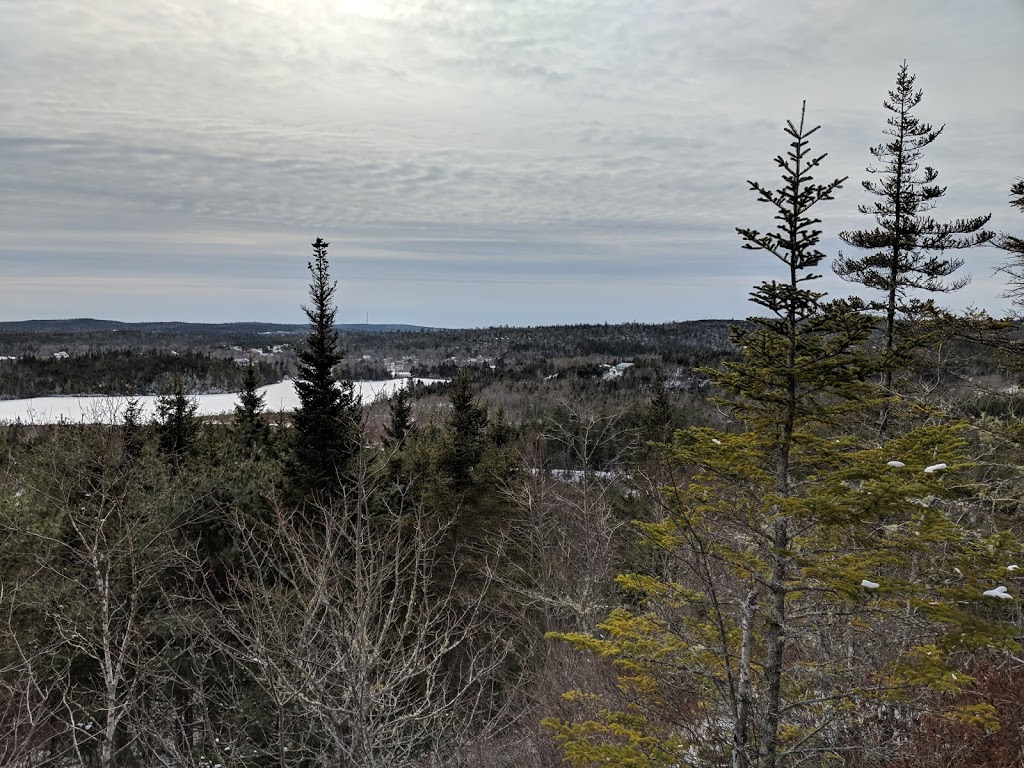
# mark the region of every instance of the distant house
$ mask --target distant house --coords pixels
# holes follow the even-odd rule
[[[391,375],[396,378],[411,378],[411,366],[416,363],[415,359],[406,357],[399,360],[385,359],[385,366]]]
[[[53,354],[53,357],[60,360],[67,359],[71,356],[65,351],[60,351]]]
[[[602,380],[609,380],[621,377],[626,370],[634,366],[634,363],[630,362],[623,362],[613,366],[601,366],[607,369],[602,376]]]

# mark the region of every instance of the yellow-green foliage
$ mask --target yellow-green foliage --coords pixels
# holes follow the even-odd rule
[[[783,695],[792,715],[781,719],[776,737],[780,750],[814,738],[816,721],[857,721],[860,703],[873,699],[910,701],[924,690],[940,696],[959,693],[973,681],[962,669],[965,652],[1018,648],[1008,606],[981,593],[1007,578],[1006,564],[1018,559],[1020,543],[1007,532],[983,536],[962,524],[956,510],[963,490],[956,479],[966,465],[959,426],[924,426],[879,446],[861,447],[854,440],[802,436],[794,450],[794,479],[790,496],[775,493],[775,478],[762,468],[770,463],[771,443],[752,433],[733,435],[702,428],[681,433],[673,447],[675,461],[694,470],[688,483],[665,490],[666,513],[659,522],[636,523],[649,545],[672,554],[688,576],[674,581],[652,573],[622,573],[615,581],[636,609],[614,608],[593,634],[553,634],[582,651],[610,659],[618,673],[619,708],[577,692],[575,701],[588,714],[579,722],[548,721],[573,766],[686,764],[676,745],[687,744],[698,752],[712,744],[725,755],[732,709],[727,689],[738,677],[742,643],[740,597],[769,578],[773,556],[783,556],[787,563],[787,628],[796,654],[785,663]],[[992,730],[995,714],[984,708],[951,707],[948,716]],[[757,640],[766,615],[759,612],[752,654],[752,687],[763,686],[764,648]],[[773,550],[767,537],[774,520],[785,518],[793,534],[784,553]],[[686,728],[672,727],[670,705],[683,691],[692,698]],[[844,640],[853,656],[833,658],[823,650],[829,633]],[[694,563],[703,563],[705,578],[694,578]],[[939,462],[948,467],[927,474],[924,469]],[[863,580],[879,584],[877,590],[862,587]]]
[[[967,727],[981,728],[988,733],[994,733],[1000,730],[1001,726],[994,705],[983,703],[968,704],[956,706],[944,716]]]
[[[665,768],[685,765],[681,757],[685,743],[673,750],[664,740],[650,734],[650,725],[641,714],[600,709],[592,718],[579,723],[568,723],[552,718],[545,719],[542,724],[552,730],[563,749],[566,762],[577,768],[593,768],[611,766],[626,768]]]

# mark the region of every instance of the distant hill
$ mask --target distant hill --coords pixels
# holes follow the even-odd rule
[[[730,320],[699,320],[656,324],[636,323],[446,329],[394,324],[348,324],[338,326],[352,377],[376,378],[382,370],[383,360],[398,360],[444,378],[437,366],[456,365],[454,361],[514,365],[559,358],[593,358],[590,363],[629,361],[638,356],[659,356],[665,361],[691,368],[712,364],[737,352],[729,341]],[[287,358],[302,344],[309,327],[303,324],[245,323],[208,324],[176,322],[131,323],[91,319],[0,322],[0,357],[51,356],[66,353],[72,357],[112,350],[149,350],[173,356],[188,351],[217,356],[230,356],[254,350]],[[363,361],[375,370],[352,369],[352,364],[363,365]]]
[[[309,326],[305,324],[281,324],[258,322],[243,322],[225,323],[149,322],[134,323],[86,318],[74,319],[10,321],[0,322],[0,333],[39,333],[62,334],[117,332],[123,331],[139,333],[208,335],[213,334],[304,334]],[[359,332],[363,333],[431,330],[427,327],[404,324],[340,324],[336,327],[342,332]]]

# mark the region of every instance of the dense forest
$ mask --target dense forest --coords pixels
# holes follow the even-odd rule
[[[922,96],[904,64],[886,102],[885,139],[871,151],[869,228],[842,234],[850,250],[830,263],[816,227],[848,180],[830,179],[803,113],[786,124],[778,183],[750,185],[766,211],[763,224],[736,229],[741,246],[763,254],[764,280],[751,288],[754,316],[727,329],[723,323],[354,333],[339,330],[326,241],[313,242],[306,328],[278,369],[221,359],[238,376],[241,394],[232,420],[198,420],[186,368],[172,370],[154,421],[144,424],[129,402],[123,425],[0,426],[0,764],[16,766],[392,767],[435,768],[460,766],[692,768],[1018,766],[1024,754],[1021,502],[1024,443],[1017,378],[1024,363],[1018,320],[944,311],[935,299],[964,284],[958,250],[992,244],[1005,250],[1008,294],[1024,308],[1024,250],[1020,237],[986,231],[987,215],[938,222],[930,215],[945,191],[919,157],[941,132],[913,117]],[[445,374],[446,383],[402,389],[388,402],[360,404],[349,374],[387,361]],[[269,418],[257,388],[285,367],[295,380],[301,406],[287,418]],[[873,298],[829,297],[815,290],[815,279],[829,266]],[[153,344],[151,352],[80,350],[83,360],[185,359]],[[1024,211],[1024,181],[1011,186],[1011,204]],[[141,375],[115,386],[152,387]]]
[[[191,393],[233,392],[239,390],[243,375],[240,365],[228,357],[217,357],[196,352],[162,353],[151,349],[145,350],[117,349],[89,352],[73,357],[37,357],[29,355],[16,359],[0,362],[0,389],[3,398],[26,398],[57,395],[99,394],[129,396],[164,394],[170,391],[175,377],[180,378]],[[283,362],[276,361],[259,366],[262,382],[268,384],[282,380],[285,368]]]

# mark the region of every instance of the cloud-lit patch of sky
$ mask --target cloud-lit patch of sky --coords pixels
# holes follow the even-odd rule
[[[0,8],[0,232],[0,319],[91,316],[128,320],[258,321],[301,322],[310,239],[329,239],[342,320],[457,326],[739,317],[753,311],[745,296],[755,282],[774,276],[772,259],[740,250],[735,226],[771,227],[770,213],[747,189],[746,179],[775,183],[774,156],[787,147],[782,127],[807,99],[809,121],[822,124],[812,148],[829,153],[822,176],[851,176],[835,201],[821,207],[827,252],[838,250],[837,232],[870,223],[856,213],[869,147],[882,139],[882,101],[905,57],[926,94],[917,114],[947,129],[925,156],[950,191],[935,213],[948,219],[992,211],[994,228],[1020,232],[1024,224],[1006,203],[1010,182],[1024,174],[1024,100],[1019,95],[1019,37],[1024,28],[1024,6],[1015,0],[990,0],[982,6],[946,1],[825,0],[775,3],[660,0],[261,0],[158,2],[14,0]],[[975,282],[946,303],[1001,311],[998,251],[986,249],[966,255]],[[830,276],[821,285],[836,294],[850,289]]]

